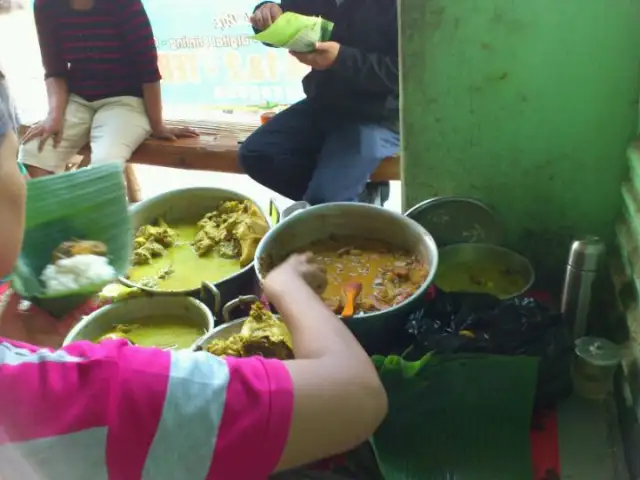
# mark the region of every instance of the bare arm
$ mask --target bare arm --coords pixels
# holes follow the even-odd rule
[[[60,42],[56,34],[53,15],[55,10],[49,9],[52,5],[47,5],[41,0],[37,0],[34,5],[34,16],[45,75],[46,88],[49,107],[49,116],[53,118],[60,119],[63,117],[68,100],[68,91],[66,79],[68,68],[61,51],[59,47]]]
[[[48,103],[48,116],[53,119],[61,120],[63,117],[65,112],[69,97],[68,89],[66,80],[64,78],[56,77],[50,77],[45,80]]]
[[[348,329],[298,275],[285,278],[268,278],[265,287],[265,291],[282,316],[292,335],[296,359],[285,363],[292,378],[294,393],[294,407],[290,434],[277,470],[284,470],[349,450],[367,439],[383,420],[387,410],[386,394],[371,360]]]
[[[122,30],[125,36],[131,59],[137,67],[137,75],[143,90],[143,97],[147,113],[151,126],[154,131],[162,128],[163,123],[161,89],[160,84],[161,76],[158,66],[158,56],[153,31],[147,14],[140,0],[122,0]]]
[[[0,226],[0,242],[3,246],[0,252],[0,279],[10,274],[12,270],[20,251],[23,237],[26,199],[26,185],[18,167],[17,158],[18,140],[12,129],[4,132],[0,131]],[[0,128],[2,122],[0,118]]]
[[[143,85],[143,96],[146,110],[152,130],[156,131],[163,127],[163,119],[162,102],[160,81],[153,83],[148,83]]]

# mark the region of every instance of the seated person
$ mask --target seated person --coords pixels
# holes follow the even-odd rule
[[[27,166],[30,176],[35,177],[61,172],[83,146],[90,142],[92,163],[119,162],[124,164],[140,144],[151,134],[157,138],[173,139],[177,137],[197,135],[191,128],[168,128],[163,124],[160,83],[155,42],[149,20],[140,0],[36,0],[33,8],[44,68],[49,108],[46,119],[32,128],[24,135],[18,159]]]
[[[292,55],[313,69],[302,81],[306,98],[279,113],[255,131],[239,148],[239,162],[249,176],[263,185],[295,201],[305,200],[312,204],[342,201],[356,201],[363,191],[368,179],[384,158],[396,154],[399,149],[399,129],[398,42],[396,0],[282,0],[281,4],[264,2],[257,6],[251,19],[255,31],[264,30],[285,11],[320,16],[335,23],[330,41],[318,43],[316,52]]]
[[[310,261],[310,255],[298,254],[289,258],[266,277],[264,287],[266,295],[277,308],[291,332],[296,360],[284,361],[254,357],[238,359],[216,357],[206,352],[176,351],[130,346],[126,340],[113,340],[100,343],[78,342],[57,350],[32,345],[43,341],[50,347],[59,323],[42,320],[42,331],[30,330],[36,317],[44,315],[34,310],[19,311],[17,297],[11,293],[0,316],[0,476],[1,480],[114,478],[119,479],[265,479],[273,472],[289,469],[353,448],[372,434],[386,414],[387,397],[371,360],[347,328],[325,305],[311,286],[326,286],[325,272]],[[4,119],[0,123],[0,231],[0,278],[10,272],[19,252],[24,226],[25,184],[16,164],[17,140]],[[0,99],[0,120],[5,118],[3,104]],[[58,330],[58,347],[64,333]]]

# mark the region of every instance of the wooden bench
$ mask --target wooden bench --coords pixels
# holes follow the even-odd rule
[[[169,141],[153,139],[146,140],[133,154],[125,170],[129,199],[132,203],[141,200],[139,184],[134,171],[130,164],[139,164],[191,170],[196,170],[240,174],[244,174],[238,162],[237,156],[239,144],[237,137],[227,134],[203,134],[199,137]],[[385,159],[371,177],[371,182],[381,183],[400,179],[400,160],[399,155]],[[88,145],[77,154],[85,157],[79,166],[86,166],[90,161],[90,150]],[[22,126],[21,133],[27,130]]]

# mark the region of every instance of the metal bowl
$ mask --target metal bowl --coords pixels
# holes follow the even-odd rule
[[[257,205],[251,198],[234,191],[207,187],[197,187],[170,191],[153,197],[133,205],[130,209],[132,224],[135,230],[144,225],[154,224],[160,217],[169,224],[186,223],[196,223],[206,214],[212,211],[220,202],[228,200],[249,201]],[[120,282],[129,287],[134,287],[158,296],[187,295],[197,297],[212,306],[212,310],[217,313],[220,309],[222,302],[235,298],[248,288],[252,288],[254,279],[252,262],[239,271],[217,282],[203,282],[201,288],[169,291],[143,287],[131,281],[125,277],[120,278]],[[270,218],[261,210],[264,217],[270,226],[272,225]]]
[[[253,295],[241,296],[227,303],[222,310],[222,315],[224,323],[216,327],[196,342],[192,348],[196,351],[202,350],[214,340],[225,340],[236,334],[240,333],[244,324],[248,317],[244,317],[233,320],[231,320],[232,313],[236,308],[247,305],[252,305],[261,301],[259,298]]]
[[[201,302],[193,298],[185,296],[145,296],[126,300],[103,307],[87,316],[72,329],[64,340],[63,345],[67,345],[73,342],[83,340],[94,341],[114,329],[119,324],[135,324],[144,325],[146,321],[156,316],[169,316],[174,315],[190,320],[194,326],[202,329],[204,335],[211,331],[214,325],[214,317],[208,308]],[[199,339],[193,343],[198,344]]]
[[[423,283],[411,297],[399,304],[383,311],[361,314],[346,320],[346,323],[369,354],[387,354],[386,339],[397,338],[408,316],[422,309],[422,301],[438,267],[438,249],[431,235],[422,226],[402,215],[373,205],[354,203],[331,203],[311,207],[301,201],[282,212],[283,221],[271,229],[258,245],[255,264],[257,275],[261,283],[270,268],[282,262],[288,255],[330,235],[353,236],[384,241],[415,254],[429,267],[429,274]]]
[[[474,264],[480,261],[483,263],[490,263],[498,268],[509,272],[509,274],[521,278],[524,285],[522,289],[500,296],[501,299],[507,299],[520,295],[528,290],[533,284],[535,280],[535,272],[530,262],[523,256],[513,251],[506,248],[490,244],[472,243],[462,243],[451,245],[441,249],[439,259],[439,271],[441,272],[446,269],[451,265],[458,265],[462,263]],[[438,287],[438,279],[436,274],[435,282]]]

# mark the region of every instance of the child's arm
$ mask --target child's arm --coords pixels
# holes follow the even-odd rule
[[[0,101],[0,226],[0,246],[0,280],[10,273],[19,254],[23,237],[26,197],[26,186],[17,162],[18,141],[16,135],[8,121],[6,112],[3,112],[4,105]]]

